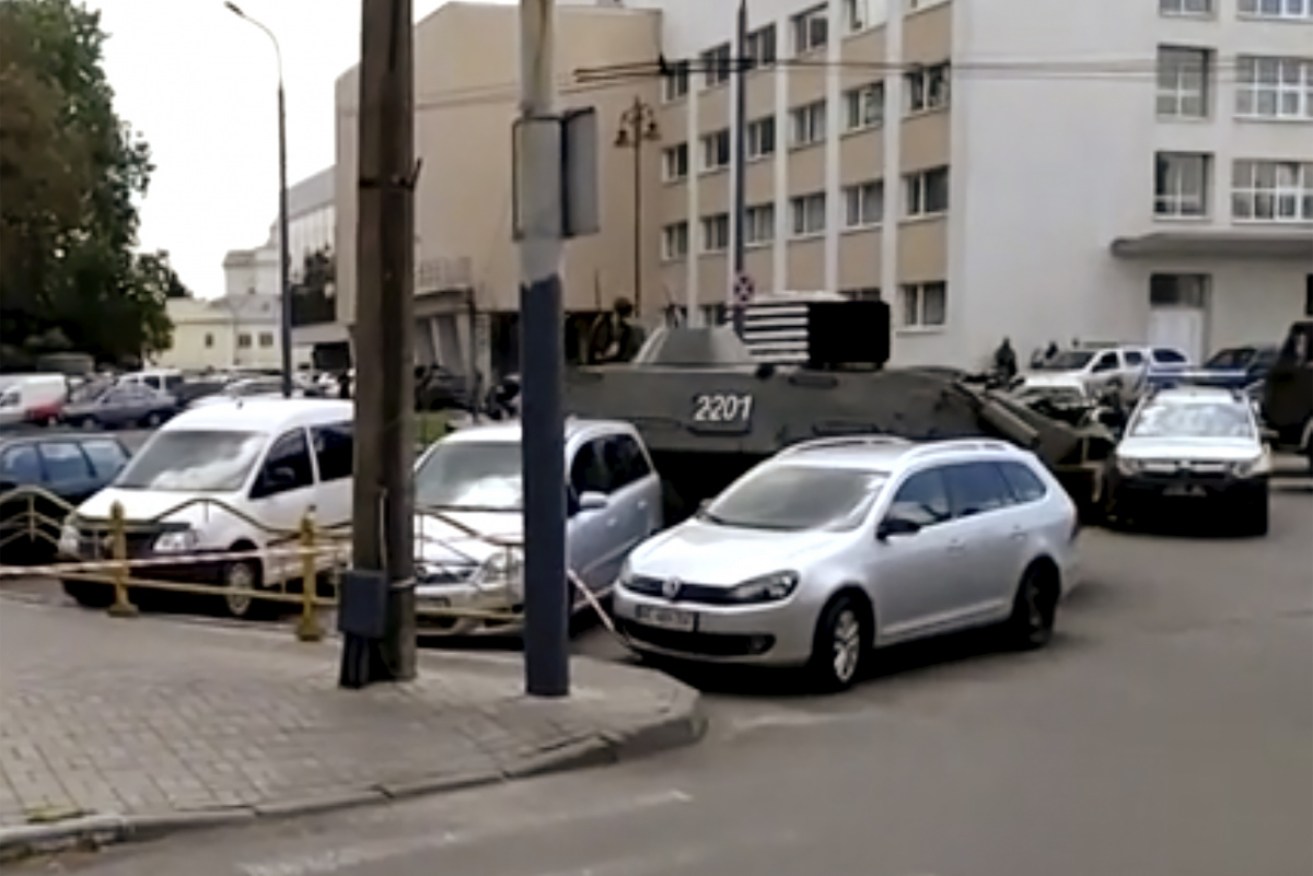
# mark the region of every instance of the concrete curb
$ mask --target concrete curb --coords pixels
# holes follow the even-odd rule
[[[110,813],[79,817],[48,823],[0,827],[0,865],[28,857],[77,849],[96,849],[111,844],[154,840],[185,831],[232,826],[273,819],[312,815],[445,793],[541,775],[618,763],[699,742],[708,726],[697,691],[681,686],[660,718],[634,731],[591,734],[546,750],[530,754],[500,770],[477,770],[332,792],[318,796],[289,799],[221,809],[123,815]]]

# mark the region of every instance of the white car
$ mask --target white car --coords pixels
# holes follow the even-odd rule
[[[420,607],[474,609],[498,613],[517,612],[523,604],[521,430],[519,422],[471,426],[452,433],[431,445],[415,466],[416,516],[415,536],[417,600]],[[567,518],[567,566],[597,596],[608,594],[628,553],[662,526],[662,485],[636,429],[627,423],[569,418],[566,422],[565,455]],[[474,617],[452,623],[438,615],[421,616],[422,624],[459,633],[513,625],[485,625]],[[583,604],[579,594],[571,589],[575,606]]]
[[[62,556],[73,561],[104,559],[110,551],[108,523],[114,503],[121,503],[128,526],[129,559],[178,560],[152,567],[140,577],[213,583],[222,590],[224,607],[234,617],[245,617],[261,606],[250,593],[301,576],[301,559],[287,549],[296,545],[295,533],[307,511],[313,510],[317,526],[347,531],[352,519],[353,405],[340,400],[251,400],[205,407],[180,414],[154,433],[112,483],[82,504],[63,525],[59,547]],[[99,582],[65,581],[65,590],[83,605],[106,605],[112,598],[111,588]],[[234,559],[232,553],[255,554]]]
[[[1131,415],[1106,477],[1106,513],[1111,520],[1128,525],[1152,513],[1169,511],[1166,505],[1196,505],[1210,502],[1217,513],[1231,516],[1240,529],[1259,536],[1268,531],[1270,457],[1248,396],[1239,390],[1195,386],[1164,389],[1145,396]]]
[[[822,688],[839,689],[853,684],[871,648],[1001,622],[1016,645],[1037,648],[1050,639],[1060,598],[1078,582],[1076,547],[1079,524],[1074,502],[1034,455],[1003,442],[967,439],[916,444],[882,435],[810,441],[785,450],[749,471],[685,523],[660,534],[633,552],[616,588],[612,607],[619,625],[636,650],[685,659],[784,666],[807,665]]]
[[[1157,370],[1186,367],[1190,358],[1181,351],[1166,347],[1126,345],[1078,347],[1061,351],[1025,377],[1023,385],[1059,376],[1080,381],[1091,395],[1110,389],[1118,389],[1123,396],[1132,397],[1140,390],[1150,368]]]

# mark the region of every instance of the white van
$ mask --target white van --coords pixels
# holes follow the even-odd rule
[[[0,427],[12,426],[26,422],[38,422],[43,424],[56,421],[61,407],[68,397],[69,385],[65,375],[54,373],[38,374],[0,375]]]
[[[214,583],[223,589],[223,605],[232,616],[245,618],[271,603],[251,599],[250,591],[301,580],[301,560],[291,552],[298,543],[294,535],[308,509],[313,511],[317,526],[347,532],[352,517],[353,405],[342,400],[254,399],[186,411],[162,426],[145,444],[110,486],[83,503],[64,525],[59,546],[62,556],[85,560],[106,557],[108,522],[114,502],[121,502],[128,522],[129,557],[163,559],[179,556],[178,565],[149,566],[141,577]],[[65,590],[83,605],[107,605],[113,594],[105,584],[65,581]],[[321,571],[331,566],[332,558],[320,557]],[[236,551],[256,556],[231,556]]]
[[[143,385],[161,392],[172,394],[184,384],[184,375],[179,369],[146,369],[146,370],[124,373],[117,378],[117,385]]]

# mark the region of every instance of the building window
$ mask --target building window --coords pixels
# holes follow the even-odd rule
[[[790,202],[792,218],[792,232],[794,236],[805,236],[823,233],[826,225],[826,198],[823,192],[809,194],[793,197]]]
[[[704,172],[719,170],[727,167],[730,161],[730,134],[727,128],[702,137],[702,168]]]
[[[772,155],[775,151],[776,145],[776,125],[774,116],[766,116],[748,123],[745,134],[745,147],[747,159],[752,160]]]
[[[1159,217],[1205,217],[1208,212],[1208,181],[1211,165],[1211,156],[1204,153],[1182,153],[1162,152],[1155,154],[1154,194],[1154,216]]]
[[[1212,16],[1214,9],[1214,0],[1159,0],[1159,10],[1161,15],[1170,16],[1190,16],[1203,17]]]
[[[860,31],[872,25],[868,4],[868,0],[843,0],[842,7],[842,19],[843,25],[847,32],[852,33]]]
[[[213,348],[214,344],[214,337],[212,333],[206,333],[204,337],[204,346],[207,348]]]
[[[724,43],[705,51],[701,55],[701,62],[703,67],[705,86],[709,88],[726,83],[730,79],[731,57],[731,48],[729,43]]]
[[[878,225],[883,219],[883,183],[879,181],[870,181],[863,183],[845,187],[844,192],[846,209],[845,224],[847,228],[857,228]]]
[[[689,88],[689,62],[685,60],[670,64],[663,83],[663,99],[668,102],[676,100],[687,95]]]
[[[239,349],[249,349],[252,345],[252,336],[248,333],[239,333],[237,337],[237,345]]]
[[[663,149],[663,180],[667,182],[674,182],[684,179],[688,173],[688,148],[687,143],[682,143]]]
[[[946,322],[946,285],[943,281],[917,284],[903,284],[900,289],[900,307],[901,324],[902,328],[929,328],[942,327]]]
[[[664,260],[670,261],[684,258],[688,254],[689,228],[687,221],[682,221],[664,226],[662,238],[662,256]]]
[[[827,4],[821,4],[792,17],[794,45],[795,53],[800,54],[826,46],[828,39]]]
[[[745,246],[767,245],[773,242],[775,234],[775,212],[773,202],[746,207],[743,234]]]
[[[274,335],[270,332],[261,332],[259,335],[259,346],[262,348],[269,348],[273,346],[274,342]]]
[[[913,113],[929,111],[948,107],[949,101],[951,71],[948,62],[912,69],[904,74],[907,98],[907,113]]]
[[[1180,307],[1196,309],[1205,309],[1207,302],[1207,292],[1211,278],[1206,274],[1154,274],[1150,275],[1149,290],[1150,307]]]
[[[1238,0],[1238,14],[1243,17],[1267,19],[1305,21],[1313,21],[1313,0]]]
[[[774,24],[769,24],[747,34],[745,46],[746,65],[749,70],[759,66],[766,66],[774,64],[777,59],[777,49],[776,28]]]
[[[883,122],[884,104],[884,86],[882,81],[857,87],[844,92],[845,116],[845,131],[855,131],[879,125]]]
[[[905,202],[905,216],[911,217],[935,215],[947,211],[949,204],[949,168],[939,167],[913,173],[904,176]]]
[[[1236,99],[1236,115],[1247,118],[1313,120],[1313,59],[1241,56],[1237,58]]]
[[[1209,105],[1209,86],[1210,52],[1205,49],[1159,45],[1157,61],[1157,113],[1161,117],[1207,118]]]
[[[826,105],[824,100],[819,100],[791,110],[792,130],[791,145],[796,148],[815,144],[824,140],[826,132]]]
[[[841,290],[842,295],[852,301],[878,301],[882,300],[881,292],[879,287],[861,287]]]
[[[1234,161],[1232,171],[1232,219],[1243,221],[1287,223],[1313,222],[1313,162],[1250,160],[1241,159]]]
[[[702,252],[708,253],[725,251],[729,246],[730,229],[728,213],[720,213],[702,218]]]

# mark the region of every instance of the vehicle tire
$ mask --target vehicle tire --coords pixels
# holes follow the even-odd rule
[[[156,428],[162,423],[162,416],[157,412],[152,412],[144,418],[144,425],[148,428]]]
[[[106,583],[93,581],[64,579],[61,583],[65,593],[72,598],[81,606],[86,608],[101,609],[108,608],[114,601],[114,588]]]
[[[837,692],[848,689],[859,679],[873,640],[873,626],[869,610],[853,595],[841,593],[827,603],[819,617],[814,635],[812,654],[808,670],[816,687],[825,692]]]
[[[1031,564],[1023,574],[1015,596],[1011,615],[1006,623],[1005,634],[1009,644],[1017,650],[1033,650],[1047,645],[1052,638],[1060,592],[1056,571],[1044,561]]]
[[[223,591],[222,602],[223,608],[229,616],[238,619],[253,619],[259,616],[262,604],[254,594],[260,589],[261,575],[259,565],[253,560],[238,560],[223,564],[220,585]]]
[[[91,417],[85,417],[77,423],[78,427],[90,431],[96,430],[100,427],[95,418]]]
[[[1240,515],[1238,522],[1238,527],[1242,534],[1252,536],[1259,537],[1267,535],[1269,530],[1269,511],[1270,497],[1268,485],[1264,484],[1261,488],[1251,491],[1239,505]]]

